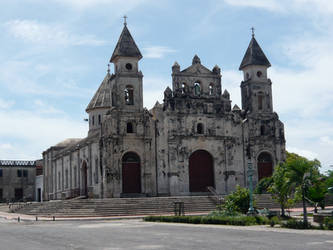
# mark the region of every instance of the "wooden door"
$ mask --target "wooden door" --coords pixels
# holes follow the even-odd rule
[[[273,164],[271,156],[268,153],[264,152],[265,153],[261,153],[258,158],[258,181],[259,181],[263,178],[272,176],[273,170]]]
[[[203,150],[198,150],[191,154],[191,155],[189,159],[189,178],[190,192],[207,192],[207,187],[211,186],[215,188],[214,181],[214,176],[213,159],[212,157],[207,151]]]
[[[131,152],[124,155],[122,163],[122,192],[125,193],[141,193],[141,175],[140,160],[139,156],[134,153]]]

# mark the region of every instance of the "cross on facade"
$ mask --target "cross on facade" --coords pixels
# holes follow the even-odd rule
[[[252,37],[256,36],[255,35],[254,32],[255,28],[253,27],[251,28],[252,32]]]
[[[127,24],[126,19],[129,18],[125,15],[123,16],[124,20],[124,24],[126,27]]]

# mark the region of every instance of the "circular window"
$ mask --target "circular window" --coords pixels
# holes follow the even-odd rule
[[[132,70],[132,64],[128,63],[125,65],[125,66],[127,70]]]
[[[259,72],[258,70],[257,75],[259,78],[262,76],[262,72],[260,71]]]

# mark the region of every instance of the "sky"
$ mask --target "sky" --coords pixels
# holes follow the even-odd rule
[[[217,64],[222,70],[222,90],[227,89],[230,93],[233,105],[241,106],[240,95],[240,86],[242,75],[238,68],[251,39],[251,27],[255,27],[255,37],[272,65],[267,74],[272,81],[274,110],[285,125],[286,149],[311,159],[317,158],[322,164],[322,172],[333,169],[333,83],[332,79],[333,53],[333,1],[327,0],[137,0],[0,0],[0,159],[32,160],[42,158],[42,152],[51,146],[67,138],[81,138],[87,136],[88,124],[83,120],[88,117],[84,110],[106,74],[109,61],[123,27],[123,15],[127,16],[128,27],[143,55],[139,65],[144,75],[144,104],[149,110],[157,101],[162,102],[164,89],[171,84],[171,67],[176,60],[183,69],[191,65],[194,54],[199,56],[202,64],[211,69]]]

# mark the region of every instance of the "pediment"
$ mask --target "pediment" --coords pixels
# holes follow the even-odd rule
[[[187,68],[180,72],[182,73],[199,74],[197,75],[202,74],[209,74],[216,75],[213,72],[204,66],[200,64],[195,64],[191,65],[191,66]]]

